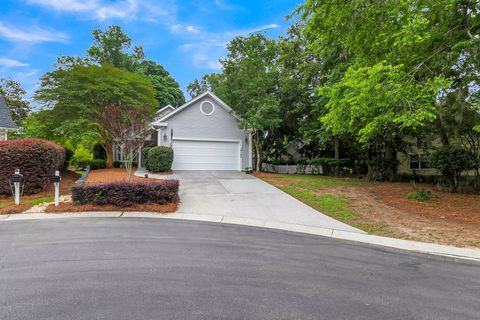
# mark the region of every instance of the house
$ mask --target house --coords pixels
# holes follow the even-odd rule
[[[156,118],[152,125],[152,134],[147,139],[145,146],[172,146],[174,153],[173,170],[233,170],[238,171],[252,167],[252,138],[250,130],[240,128],[241,119],[235,114],[229,106],[211,92],[207,91],[177,108],[167,106],[159,110]],[[114,150],[114,160],[123,161],[121,147],[117,146]],[[138,167],[143,166],[139,160]],[[142,159],[138,155],[136,159]]]
[[[8,107],[5,99],[1,94],[0,97],[0,141],[7,140],[8,138],[8,131],[12,131],[16,129],[16,126],[12,119],[11,119]]]

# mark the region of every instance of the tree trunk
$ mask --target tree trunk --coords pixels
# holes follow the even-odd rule
[[[393,181],[395,175],[394,160],[393,144],[388,142],[386,143],[385,144],[385,159],[392,162],[392,165],[388,167],[388,171],[387,172],[389,181]]]
[[[112,168],[113,166],[113,143],[111,142],[107,142],[101,145],[104,147],[106,154],[106,167],[108,168]]]
[[[333,139],[334,145],[335,159],[340,159],[340,141],[339,137],[335,136]]]
[[[261,144],[258,137],[258,132],[257,134],[256,132],[254,141],[255,146],[256,160],[256,169],[255,167],[256,172],[260,172],[261,170],[262,159],[261,154],[262,153],[261,148]]]

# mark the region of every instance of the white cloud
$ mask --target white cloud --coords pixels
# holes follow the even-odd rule
[[[150,22],[156,22],[155,16],[164,16],[169,14],[176,9],[171,0],[154,1],[142,0],[126,0],[120,1],[98,0],[25,0],[28,4],[37,5],[59,12],[80,14],[84,18],[102,21],[112,19],[138,19]]]
[[[200,31],[200,30],[193,26],[190,25],[186,27],[186,31],[192,33],[199,33]]]
[[[41,42],[67,42],[69,38],[66,34],[60,32],[49,30],[36,26],[25,26],[21,28],[14,26],[10,26],[0,22],[0,37],[11,41],[18,42],[43,43]]]
[[[6,58],[4,58],[0,57],[0,66],[8,68],[15,67],[25,67],[29,65],[26,63],[21,62],[17,60]]]
[[[175,28],[170,28],[175,32],[180,33],[185,37],[190,41],[178,47],[179,50],[187,54],[191,54],[192,64],[198,68],[204,68],[214,70],[220,70],[221,66],[219,59],[225,56],[227,52],[226,47],[229,41],[236,37],[264,31],[280,27],[276,24],[268,24],[262,26],[248,29],[223,32],[209,32],[203,31],[199,28],[195,28],[195,37],[189,35],[188,28],[181,25],[175,25]]]

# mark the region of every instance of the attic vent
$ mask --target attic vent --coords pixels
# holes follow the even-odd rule
[[[208,101],[204,101],[200,106],[200,111],[205,115],[210,115],[214,113],[214,108],[215,110],[213,103],[212,103]]]

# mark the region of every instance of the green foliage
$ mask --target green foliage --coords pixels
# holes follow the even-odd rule
[[[430,167],[435,168],[439,170],[446,176],[452,177],[461,173],[466,170],[472,169],[475,164],[475,160],[470,152],[460,147],[453,145],[442,146],[442,147],[430,154],[429,159],[429,163]]]
[[[22,126],[23,122],[27,117],[31,110],[30,106],[28,101],[22,98],[27,93],[18,82],[11,79],[0,78],[0,93],[5,99],[9,108],[11,118],[19,128]]]
[[[167,172],[171,171],[171,167],[173,162],[173,149],[169,147],[162,146],[153,147],[148,149],[146,157],[145,166],[147,170],[154,172]]]
[[[120,161],[113,161],[113,167],[116,168],[121,168],[122,166],[122,162]]]
[[[137,72],[145,76],[149,80],[151,81],[156,91],[156,98],[158,102],[158,105],[162,107],[167,105],[178,106],[185,102],[185,98],[183,93],[177,81],[166,71],[164,67],[160,65],[153,61],[142,61],[138,67]]]
[[[322,118],[322,122],[336,135],[345,135],[350,134],[357,138],[360,143],[367,146],[373,144],[378,137],[382,137],[386,141],[390,141],[397,135],[411,132],[435,120],[436,116],[435,99],[438,94],[439,90],[448,86],[448,82],[441,78],[435,79],[428,83],[420,84],[408,80],[401,66],[390,66],[381,62],[371,67],[349,68],[342,79],[338,83],[323,87],[318,91],[329,99],[326,107],[329,112]]]
[[[415,192],[409,193],[407,194],[407,198],[422,202],[428,201],[432,199],[432,194],[430,190],[422,187],[415,190]]]
[[[398,164],[396,160],[391,160],[379,157],[372,160],[368,161],[368,176],[370,180],[375,181],[383,181],[392,180],[393,177],[391,175],[394,170]]]
[[[106,168],[106,161],[103,159],[93,159],[89,161],[89,166],[91,170],[102,169]]]
[[[93,146],[92,152],[94,160],[95,159],[101,159],[106,160],[106,154],[105,150],[101,144],[97,143]]]
[[[70,164],[74,166],[79,170],[83,170],[90,165],[90,161],[94,158],[91,152],[87,149],[81,145],[75,150],[75,151],[71,160],[70,159]]]
[[[95,29],[91,32],[94,39],[94,44],[88,49],[87,53],[88,59],[98,64],[108,64],[117,67],[126,69],[133,72],[137,69],[139,63],[144,59],[145,55],[142,47],[139,46],[131,47],[131,40],[123,31],[120,26],[112,25],[107,30],[103,31],[99,29]]]
[[[460,187],[460,183],[459,178],[463,172],[474,168],[476,164],[476,159],[469,151],[464,149],[464,148],[453,145],[447,145],[441,147],[429,155],[429,166],[440,170],[445,177],[449,180],[450,190],[454,192],[459,191]]]

